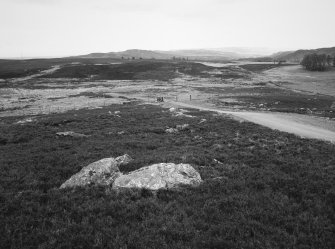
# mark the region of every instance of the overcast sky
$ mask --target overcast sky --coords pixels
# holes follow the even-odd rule
[[[280,50],[304,48],[314,48],[335,46],[334,18],[335,14],[335,0],[0,0],[0,57],[63,56],[99,52],[119,51],[134,48],[158,50],[231,47],[266,47]]]

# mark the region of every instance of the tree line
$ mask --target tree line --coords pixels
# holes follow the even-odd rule
[[[304,56],[303,60],[301,61],[301,65],[310,71],[323,71],[328,67],[332,65],[335,66],[335,55],[333,58],[329,55],[324,54],[320,54],[312,53],[313,54],[308,54]]]

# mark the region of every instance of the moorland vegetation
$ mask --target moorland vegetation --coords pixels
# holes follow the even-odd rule
[[[93,110],[82,109],[65,113],[35,117],[31,123],[17,124],[22,117],[8,117],[1,120],[0,140],[0,244],[2,248],[195,248],[316,248],[330,249],[335,247],[334,233],[335,229],[335,160],[334,145],[326,142],[301,138],[246,122],[235,121],[226,116],[213,113],[190,110],[188,114],[195,117],[174,116],[166,109],[155,106],[133,103],[126,105],[113,105]],[[143,189],[114,191],[108,187],[90,187],[60,190],[59,186],[72,175],[88,164],[103,158],[122,155],[127,153],[136,160],[120,168],[121,172],[128,172],[150,164],[163,162],[190,163],[199,171],[204,182],[198,187],[187,187],[153,192]],[[82,138],[58,137],[56,132],[73,131],[91,136]],[[188,123],[190,128],[173,134],[166,133],[165,128]],[[119,110],[118,116],[112,115]]]

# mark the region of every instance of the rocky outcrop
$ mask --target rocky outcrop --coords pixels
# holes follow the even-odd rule
[[[74,175],[61,185],[60,188],[73,188],[73,187],[97,185],[108,186],[112,185],[114,189],[123,188],[143,188],[151,190],[157,190],[163,188],[174,188],[183,185],[189,185],[196,186],[202,182],[200,175],[191,165],[187,164],[162,163],[144,167],[124,175],[120,171],[118,166],[130,163],[133,159],[128,155],[126,154],[116,158],[105,158],[90,164]]]
[[[156,164],[150,166],[144,167],[125,175],[121,175],[114,180],[113,188],[143,188],[153,190],[157,190],[163,188],[173,188],[182,185],[199,185],[202,181],[200,175],[191,165],[187,164],[162,163]]]
[[[127,164],[132,161],[131,157],[126,154],[116,158],[105,158],[90,164],[74,175],[62,184],[60,188],[68,188],[80,186],[95,185],[109,185],[113,183],[115,179],[121,175],[119,168],[120,164],[121,165]]]

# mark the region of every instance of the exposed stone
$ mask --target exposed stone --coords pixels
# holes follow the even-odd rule
[[[122,116],[118,115],[118,114],[122,113],[119,111],[115,111],[113,114],[110,110],[108,113],[113,116],[116,117],[120,118]]]
[[[117,177],[121,175],[121,173],[118,166],[129,163],[132,159],[128,154],[115,158],[105,158],[90,164],[77,173],[71,177],[65,182],[62,184],[60,188],[67,188],[79,186],[96,185],[108,185],[112,184]]]
[[[182,125],[178,125],[177,124],[176,129],[180,131],[182,130],[185,130],[189,128],[189,124],[184,124]]]
[[[127,154],[126,154],[122,156],[120,156],[114,159],[117,161],[117,162],[119,166],[121,165],[125,165],[131,162],[132,161],[134,160]]]
[[[218,164],[222,165],[224,164],[220,161],[216,159],[213,159],[214,162]]]
[[[164,131],[167,133],[172,133],[170,134],[174,133],[178,133],[178,129],[173,128],[169,128]]]
[[[34,119],[32,118],[26,118],[28,119],[21,120],[15,123],[17,124],[21,124],[30,123],[34,121]]]
[[[200,175],[191,165],[187,164],[162,163],[144,167],[125,175],[122,175],[115,179],[113,186],[113,188],[143,188],[153,190],[157,190],[163,188],[172,188],[177,187],[181,185],[191,185],[196,186],[202,182]]]
[[[201,119],[199,123],[199,124],[203,123],[207,121],[206,119]]]
[[[176,117],[183,117],[194,118],[196,117],[191,115],[185,114],[182,112],[177,112],[173,115]]]
[[[68,136],[78,138],[90,137],[89,136],[84,134],[76,133],[72,131],[68,131],[66,132],[59,132],[55,134],[58,136],[62,136],[60,137],[64,136],[62,137]]]
[[[177,109],[173,107],[168,110],[173,113],[173,116],[178,117],[185,117],[194,118],[194,116],[190,115],[184,114],[184,112],[188,112],[187,110],[181,109],[177,110]]]

